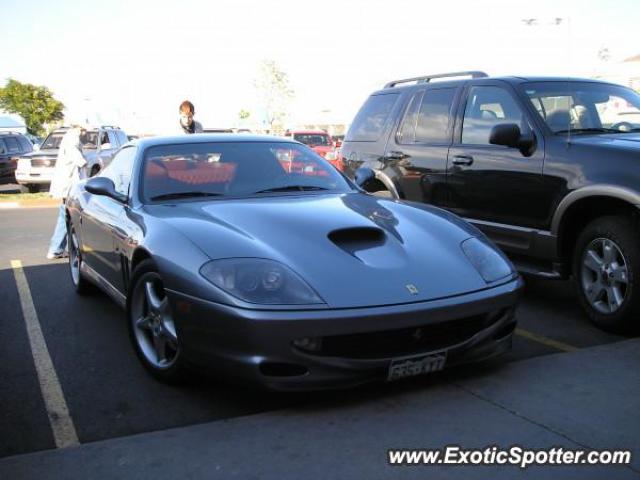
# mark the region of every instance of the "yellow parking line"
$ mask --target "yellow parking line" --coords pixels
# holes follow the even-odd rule
[[[18,290],[22,311],[26,326],[41,391],[52,430],[56,446],[61,448],[79,444],[77,434],[66,403],[62,389],[48,350],[37,315],[28,283],[20,260],[12,260],[11,265]]]
[[[562,351],[569,352],[573,352],[579,350],[579,348],[570,345],[523,329],[516,328],[515,333],[522,337],[542,344]]]

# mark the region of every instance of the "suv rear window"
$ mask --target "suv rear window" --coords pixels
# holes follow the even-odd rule
[[[356,116],[350,129],[346,137],[346,141],[374,142],[378,140],[382,134],[388,118],[399,97],[397,93],[392,94],[372,95],[365,103]]]

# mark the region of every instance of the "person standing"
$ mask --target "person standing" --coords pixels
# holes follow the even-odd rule
[[[188,134],[203,133],[202,125],[193,118],[195,111],[194,105],[188,100],[186,100],[181,103],[179,108],[180,120],[181,133]]]
[[[87,162],[82,153],[81,144],[82,128],[74,127],[68,130],[61,141],[49,193],[52,198],[61,199],[56,225],[51,239],[46,259],[56,259],[66,256],[67,236],[65,201],[71,189],[83,176],[84,168]]]

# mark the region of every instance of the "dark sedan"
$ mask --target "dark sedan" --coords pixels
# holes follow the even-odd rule
[[[446,211],[424,205],[403,203],[368,195],[309,148],[282,138],[227,135],[196,135],[138,140],[124,146],[100,175],[79,184],[67,200],[71,279],[79,294],[95,283],[126,309],[131,339],[140,360],[153,376],[167,382],[179,381],[192,365],[207,367],[231,378],[282,390],[312,389],[349,386],[377,379],[389,381],[440,370],[445,366],[488,358],[509,349],[515,325],[514,308],[522,283],[511,264],[478,230]],[[356,183],[369,181],[373,172],[362,169]]]

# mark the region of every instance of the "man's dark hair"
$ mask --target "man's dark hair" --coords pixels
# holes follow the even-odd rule
[[[188,111],[192,114],[196,113],[195,112],[194,104],[187,100],[186,100],[181,103],[179,108],[179,112]]]

